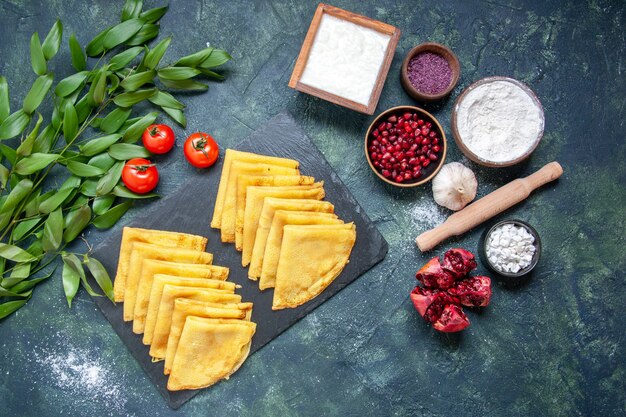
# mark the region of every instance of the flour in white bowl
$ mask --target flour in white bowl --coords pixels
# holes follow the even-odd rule
[[[498,163],[509,162],[525,154],[536,142],[544,127],[544,115],[541,106],[533,100],[530,94],[526,91],[513,80],[496,80],[479,85],[468,92],[464,98],[458,105],[456,111],[456,122],[458,132],[463,142],[472,153],[484,160]]]

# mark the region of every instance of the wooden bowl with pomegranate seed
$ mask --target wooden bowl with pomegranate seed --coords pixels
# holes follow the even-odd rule
[[[392,185],[405,188],[419,186],[429,181],[437,174],[445,159],[447,148],[445,133],[442,127],[435,117],[423,109],[412,106],[397,106],[389,109],[378,115],[370,125],[365,136],[365,155],[371,169],[380,179]]]

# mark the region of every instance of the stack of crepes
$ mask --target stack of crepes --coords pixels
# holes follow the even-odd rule
[[[143,335],[143,343],[150,346],[150,353],[154,361],[165,360],[164,373],[169,376],[167,388],[172,391],[207,387],[230,376],[238,369],[248,356],[256,325],[251,321],[252,303],[242,303],[240,295],[235,294],[236,284],[227,281],[229,268],[213,265],[213,255],[204,251],[207,243],[207,238],[188,234],[126,227],[123,232],[117,273],[114,284],[115,301],[123,301],[124,321],[133,321],[133,332]]]
[[[227,149],[225,156],[211,226],[221,230],[221,238],[223,242],[235,243],[236,249],[242,252],[242,266],[249,266],[249,279],[258,280],[260,289],[274,288],[272,309],[294,308],[309,301],[321,293],[338,276],[349,261],[349,257],[356,240],[356,231],[354,223],[345,223],[334,214],[334,205],[322,200],[325,196],[323,182],[317,182],[313,177],[300,175],[299,164],[296,160],[261,155]]]

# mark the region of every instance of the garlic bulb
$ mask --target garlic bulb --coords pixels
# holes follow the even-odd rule
[[[432,184],[433,196],[436,203],[449,209],[456,211],[461,209],[474,199],[476,195],[478,183],[474,174],[471,170],[460,163],[456,162],[452,162],[442,166],[439,172],[435,177]]]

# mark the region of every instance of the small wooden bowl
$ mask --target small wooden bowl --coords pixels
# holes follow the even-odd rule
[[[460,76],[460,64],[455,54],[447,47],[438,43],[428,42],[416,46],[408,52],[403,62],[400,75],[401,79],[401,83],[406,92],[412,97],[418,101],[429,102],[437,101],[442,99],[449,95],[456,85]],[[426,52],[430,52],[444,57],[447,61],[452,72],[452,78],[450,84],[447,89],[438,94],[433,95],[418,91],[413,85],[409,79],[408,74],[408,65],[412,58],[419,54]]]
[[[451,116],[451,127],[453,136],[456,144],[466,157],[480,165],[495,168],[512,166],[524,160],[529,157],[539,144],[543,136],[545,124],[545,117],[543,114],[543,108],[538,98],[530,88],[521,82],[512,78],[500,76],[494,76],[481,79],[473,83],[468,87],[459,95],[454,104]],[[465,144],[458,130],[457,121],[457,112],[460,105],[468,93],[478,86],[495,81],[506,81],[514,84],[526,92],[540,109],[542,113],[542,126],[535,141],[524,154],[512,160],[503,162],[496,162],[483,159],[471,151]]]
[[[436,118],[428,112],[420,108],[413,106],[398,106],[389,109],[377,116],[372,122],[366,132],[365,136],[364,149],[367,161],[373,172],[383,181],[394,186],[405,188],[409,188],[419,186],[431,180],[437,174],[444,163],[447,151],[447,142],[444,130]],[[370,158],[368,147],[368,139],[371,133],[378,124],[384,119],[385,120],[393,114],[401,115],[408,111],[416,112],[424,119],[431,122],[437,129],[440,134],[441,140],[441,156],[436,164],[430,164],[424,171],[424,175],[415,181],[403,183],[399,183],[385,178],[374,166]]]

